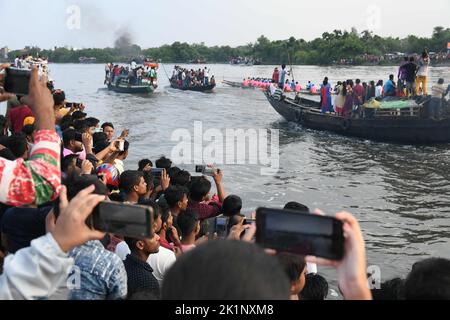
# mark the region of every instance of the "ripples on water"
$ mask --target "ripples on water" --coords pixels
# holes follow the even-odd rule
[[[301,202],[312,208],[320,208],[330,215],[343,209],[354,213],[361,223],[366,242],[369,265],[381,266],[383,281],[396,276],[404,277],[415,261],[431,256],[439,256],[450,258],[450,189],[449,180],[450,150],[448,145],[425,147],[394,145],[348,138],[328,133],[302,129],[294,124],[285,122],[271,107],[259,91],[228,88],[219,83],[223,78],[236,81],[249,76],[271,76],[273,66],[237,67],[222,65],[212,65],[211,69],[218,83],[215,93],[209,94],[186,92],[170,89],[164,71],[160,70],[160,87],[152,97],[129,96],[109,92],[102,88],[104,71],[102,65],[51,65],[51,74],[59,87],[64,89],[70,101],[83,101],[88,107],[88,112],[104,121],[112,121],[120,132],[124,128],[130,128],[130,156],[126,163],[128,169],[136,169],[138,160],[147,157],[154,160],[163,154],[169,155],[176,143],[169,140],[174,129],[185,128],[193,132],[193,121],[202,119],[205,130],[211,128],[225,129],[272,128],[280,130],[280,171],[273,177],[261,176],[259,166],[224,166],[226,193],[240,195],[244,202],[244,212],[248,214],[259,206],[282,207],[286,202],[294,200]],[[396,72],[396,68],[386,67],[327,68],[311,67],[294,67],[297,80],[303,84],[310,80],[317,83],[326,75],[333,81],[360,77],[363,81],[387,79],[388,74]],[[431,83],[439,77],[450,79],[450,68],[436,68],[431,70]],[[321,269],[336,290],[335,272],[328,269]],[[194,165],[183,168],[193,171]],[[173,66],[166,66],[168,73]]]

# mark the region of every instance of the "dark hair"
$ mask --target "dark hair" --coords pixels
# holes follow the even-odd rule
[[[378,81],[376,86],[383,86],[383,80],[380,80]]]
[[[286,67],[286,65],[284,64],[282,64],[282,69],[285,69]]]
[[[445,82],[443,78],[439,78],[438,80],[438,84],[444,84],[444,82]]]
[[[303,257],[296,255],[288,253],[279,253],[277,256],[288,278],[291,283],[294,282],[298,281],[300,277],[306,266],[306,263]]]
[[[151,172],[149,171],[141,171],[143,172],[143,176],[145,181],[147,185],[147,190],[151,190],[155,188],[155,178]]]
[[[394,76],[392,73],[389,77],[390,80],[394,80]]]
[[[234,195],[230,195],[224,199],[223,206],[223,215],[229,217],[240,214],[241,208],[242,210],[242,199],[238,196]]]
[[[69,166],[71,166],[74,160],[78,159],[80,157],[76,154],[70,154],[63,158],[61,162],[61,168],[62,172],[63,172],[67,173],[68,171]]]
[[[25,153],[27,150],[27,141],[26,136],[22,133],[18,134],[16,134],[9,137],[8,136],[7,145],[8,148],[16,158],[22,157]]]
[[[172,178],[177,175],[181,170],[180,168],[176,167],[170,167],[167,171],[168,176],[169,174],[170,179],[174,179]]]
[[[178,172],[173,178],[171,176],[171,184],[173,185],[182,186],[186,187],[189,183],[191,179],[191,175],[188,171],[182,170]]]
[[[305,277],[305,285],[300,294],[299,295],[300,300],[325,300],[328,294],[329,288],[328,282],[325,278],[318,274],[307,274]]]
[[[356,84],[360,84],[361,82],[361,80],[360,79],[356,79]]]
[[[85,118],[85,122],[88,127],[96,127],[100,122],[100,120],[92,117],[90,117],[86,119]]]
[[[181,232],[181,237],[186,237],[190,235],[195,229],[199,221],[199,217],[197,213],[196,212],[191,210],[187,210],[181,214],[177,217],[177,224]]]
[[[81,111],[78,110],[72,113],[72,117],[73,121],[79,120],[86,117],[87,115],[87,114]]]
[[[144,160],[140,160],[138,164],[138,171],[143,171],[144,167],[145,168],[149,163],[152,168],[153,166],[153,164],[151,160],[147,159],[142,159]]]
[[[403,280],[399,278],[396,278],[385,282],[381,284],[380,289],[371,289],[373,300],[401,300],[403,295],[404,280]]]
[[[189,192],[188,189],[184,187],[180,186],[171,186],[164,192],[164,197],[169,207],[170,208],[174,208],[177,204],[179,202],[183,200],[184,195],[188,196]]]
[[[260,248],[253,244],[235,241],[218,240],[205,244],[182,256],[176,262],[166,275],[164,281],[162,289],[162,299],[169,300],[288,300],[290,293],[290,285],[280,265],[274,257],[268,255]],[[235,285],[244,283],[246,285]]]
[[[107,135],[105,133],[101,132],[95,132],[92,137],[93,139],[93,144],[95,149],[99,144],[105,144],[103,143],[107,142]]]
[[[61,90],[58,90],[53,93],[53,97],[54,105],[57,106],[62,104],[65,100],[66,99],[65,92]]]
[[[0,115],[0,135],[4,135],[4,129],[6,128],[7,124],[7,120],[5,116],[4,115]]]
[[[159,168],[168,170],[172,165],[172,161],[164,156],[157,160],[156,161],[156,168]]]
[[[119,189],[127,194],[131,193],[133,190],[134,186],[138,185],[144,176],[142,172],[138,171],[127,170],[121,174],[120,179],[119,185]]]
[[[404,288],[405,298],[408,300],[427,300],[431,299],[436,300],[450,300],[450,260],[441,258],[431,258],[415,263],[413,266],[411,271],[406,279]]]
[[[67,197],[69,202],[81,191],[94,184],[95,188],[93,194],[95,194],[104,196],[108,195],[108,190],[106,186],[94,175],[85,175],[79,176],[75,175],[71,175],[66,179],[65,183],[67,190]],[[58,217],[59,213],[59,205],[60,201],[58,197],[58,199],[54,201],[54,209],[55,217]]]
[[[154,201],[147,199],[143,200],[141,200],[139,201],[139,205],[152,207],[151,208],[153,209],[153,220],[156,221],[162,213],[162,210],[158,203],[157,203]]]
[[[87,120],[74,120],[73,125],[74,129],[80,132],[84,131],[87,126],[88,128],[86,121]]]
[[[202,176],[197,179],[193,180],[192,179],[189,189],[189,194],[191,199],[198,202],[202,201],[205,196],[210,192],[211,188],[211,183],[208,179],[203,176]]]
[[[63,141],[64,147],[68,147],[71,141],[76,140],[77,140],[77,136],[79,141],[79,137],[80,133],[73,129],[68,129],[63,132]]]
[[[409,59],[410,62],[415,62],[415,59],[412,55]]]
[[[300,203],[296,202],[288,202],[284,207],[285,210],[291,210],[298,211],[304,213],[309,213],[310,211],[310,209],[306,206]]]
[[[103,123],[101,127],[104,131],[106,127],[110,127],[114,129],[114,128],[113,124],[109,122],[104,122],[106,123]]]

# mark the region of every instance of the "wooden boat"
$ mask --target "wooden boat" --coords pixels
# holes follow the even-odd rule
[[[123,82],[121,82],[117,84],[108,84],[108,90],[113,91],[118,93],[137,94],[150,94],[154,92],[154,87],[149,84],[135,85],[128,85],[130,84]]]
[[[175,89],[186,91],[206,92],[210,92],[215,88],[216,84],[211,84],[207,86],[193,86],[181,87],[179,86],[177,81],[171,81],[171,87]]]
[[[345,117],[335,114],[325,114],[321,113],[321,107],[319,102],[301,98],[297,102],[289,98],[285,98],[280,101],[275,100],[267,91],[266,96],[269,102],[276,111],[284,118],[288,121],[297,123],[306,128],[332,132],[343,135],[378,141],[420,145],[446,143],[450,143],[450,118],[447,114],[443,120],[435,120],[423,117],[427,108],[428,102],[418,107],[413,107],[405,109],[380,110],[374,109],[364,109],[360,117]],[[443,106],[443,110],[449,110],[449,102]]]
[[[232,86],[230,87],[235,87],[245,89],[254,89],[257,87],[252,86],[248,86],[244,87],[242,83],[243,82],[236,82],[225,80],[222,81],[222,82],[227,85]]]

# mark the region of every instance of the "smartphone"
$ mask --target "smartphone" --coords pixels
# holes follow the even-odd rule
[[[202,165],[197,165],[195,169],[195,172],[198,173],[202,173],[203,175],[210,176],[214,176],[218,169],[214,168],[212,168]]]
[[[29,84],[31,76],[31,70],[23,69],[12,68],[8,68],[4,71],[6,72],[4,83],[4,88],[6,92],[12,93],[18,95],[28,95],[29,91]]]
[[[157,178],[161,177],[162,175],[162,173],[164,169],[158,168],[152,168],[151,171],[152,175]]]
[[[125,204],[116,202],[103,201],[94,210],[92,214],[88,219],[88,225],[93,229],[104,232],[111,233],[115,235],[139,239],[149,238],[153,237],[153,211],[152,207]]]
[[[256,242],[264,247],[283,252],[288,252],[301,255],[310,255],[335,260],[342,260],[344,253],[343,223],[332,217],[320,216],[308,213],[300,213],[297,211],[262,208],[258,208],[256,218],[257,229],[256,236]]]
[[[217,233],[218,237],[221,238],[226,238],[227,234],[227,229],[228,219],[225,217],[217,217],[216,220],[215,229],[215,233]]]
[[[244,225],[251,225],[256,222],[256,219],[245,218],[243,224]]]

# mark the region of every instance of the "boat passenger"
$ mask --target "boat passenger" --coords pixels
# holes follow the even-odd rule
[[[352,80],[347,80],[346,82],[345,101],[343,109],[343,115],[346,116],[351,116],[351,115],[353,108],[354,103],[353,98],[353,87],[354,85]]]
[[[310,91],[312,86],[311,81],[308,81],[308,84],[306,86],[306,90]]]
[[[339,80],[337,90],[337,95],[335,107],[335,110],[338,115],[342,115],[343,113],[343,108],[345,103],[346,95],[346,91],[345,80],[344,82],[340,82]]]
[[[284,87],[284,92],[291,92],[291,87],[289,81],[290,80],[286,80]]]
[[[292,80],[290,85],[291,87],[291,91],[295,91],[296,84],[294,80]]]
[[[432,119],[439,120],[441,116],[442,102],[444,95],[445,92],[444,79],[440,78],[437,83],[432,88],[431,100],[429,106],[429,111],[431,120]]]
[[[278,83],[279,81],[279,72],[277,66],[274,70],[272,77],[272,81],[275,83]]]
[[[405,67],[406,64],[408,64],[408,57],[405,56],[404,59],[399,68],[398,75],[398,86],[399,96],[405,96],[406,80],[407,73],[407,69]]]
[[[396,94],[396,85],[394,80],[394,76],[392,73],[389,77],[389,79],[384,86],[384,96],[395,96]]]
[[[364,88],[361,84],[361,80],[360,79],[356,79],[356,84],[353,89],[354,101],[354,105],[357,106],[361,106],[364,102]]]
[[[367,89],[366,98],[365,100],[368,101],[373,98],[375,98],[376,93],[375,92],[375,83],[374,81],[370,81]]]
[[[408,63],[404,65],[404,69],[406,70],[406,80],[405,78],[406,84],[406,93],[408,97],[414,94],[415,94],[415,80],[418,67],[413,56],[411,56]]]
[[[380,99],[383,97],[383,80],[379,80],[376,86],[375,93],[375,98]]]
[[[280,74],[279,82],[279,86],[281,90],[283,88],[285,83],[286,75],[290,75],[289,74],[285,69],[286,69],[286,65],[284,63],[282,66],[282,70]]]
[[[418,67],[419,67],[417,72],[416,85],[416,96],[417,94],[418,96],[421,89],[423,95],[427,96],[427,89],[428,71],[430,60],[427,50],[424,50],[420,59],[419,58]]]
[[[243,87],[248,87],[249,85],[248,81],[244,78],[242,84]]]
[[[301,91],[301,85],[297,82],[296,81],[295,88],[295,92],[298,93]]]
[[[321,101],[322,113],[332,112],[333,111],[331,97],[331,87],[329,83],[328,82],[328,77],[325,77],[323,83],[321,87]]]
[[[313,85],[312,83],[311,89],[312,90],[310,90],[312,94],[317,94],[317,88],[314,83]]]

